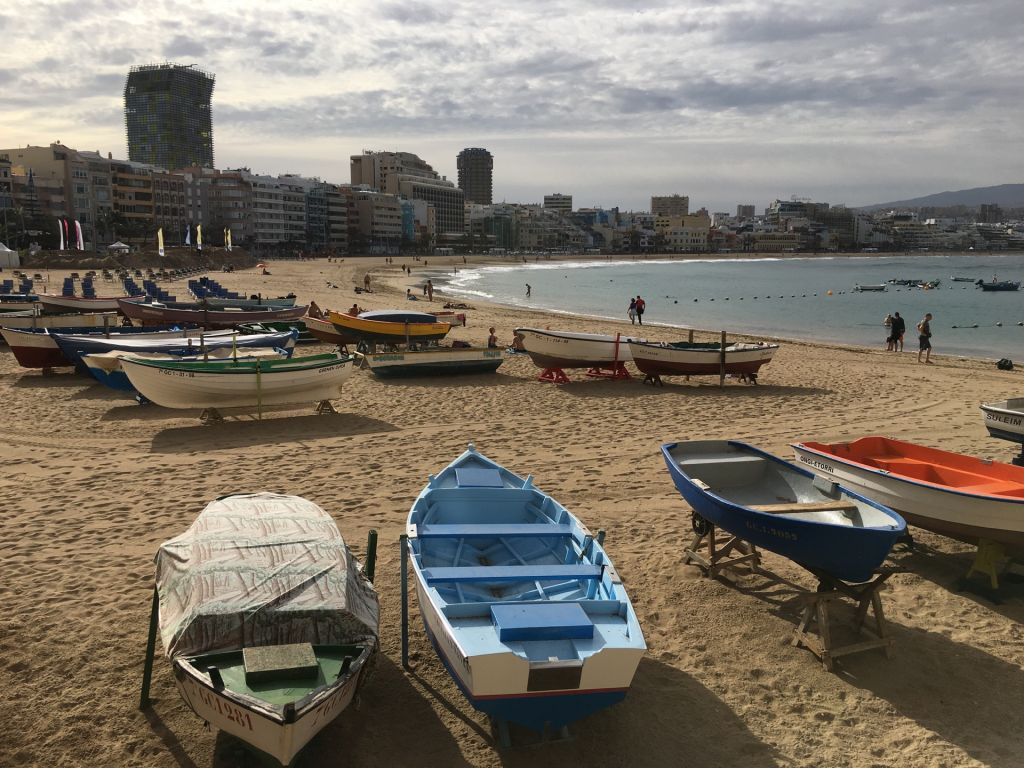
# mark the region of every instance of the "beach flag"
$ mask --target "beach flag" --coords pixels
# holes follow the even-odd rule
[[[165,256],[164,244],[162,227],[158,229],[157,236],[158,250],[158,254],[161,258]]]
[[[186,230],[184,242],[184,246],[191,246],[191,225],[186,225]]]
[[[202,251],[202,235],[201,224],[197,224],[196,229],[197,236],[196,240],[197,246],[197,250]]]
[[[63,225],[60,219],[58,217],[58,229],[60,241],[59,244],[59,250],[64,250],[65,246],[64,234],[64,230]]]
[[[231,236],[231,232],[230,228],[225,228],[225,246],[227,251],[230,252],[232,248]]]
[[[75,220],[76,242],[76,246],[77,250],[82,251],[84,250],[84,244],[83,233],[81,225],[79,220]]]

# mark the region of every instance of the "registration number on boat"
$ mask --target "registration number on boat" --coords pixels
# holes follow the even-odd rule
[[[801,462],[826,472],[833,474],[835,472],[834,468],[830,465],[821,461],[801,455],[799,459]]]
[[[210,693],[201,687],[196,686],[195,689],[202,701],[211,711],[215,709],[225,719],[251,731],[253,728],[250,714],[215,695]]]
[[[195,377],[195,373],[191,371],[172,370],[166,369],[159,369],[159,371],[164,375],[193,378]]]

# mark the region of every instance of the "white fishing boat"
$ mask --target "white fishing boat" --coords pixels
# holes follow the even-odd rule
[[[538,367],[547,369],[582,368],[603,368],[616,367],[632,359],[629,342],[635,340],[626,336],[582,333],[531,328],[517,328],[514,332],[521,337],[524,349]]]
[[[980,406],[985,418],[985,425],[989,433],[993,437],[1024,444],[1024,398],[1013,398],[1007,400],[984,404]]]
[[[204,721],[288,766],[304,746],[348,707],[365,682],[379,649],[379,604],[373,585],[369,551],[366,575],[342,538],[330,514],[302,497],[268,493],[228,495],[210,503],[185,533],[161,544],[156,559],[156,590],[141,704],[146,707],[157,628],[181,699]]]
[[[145,399],[164,407],[179,409],[227,409],[234,408],[261,409],[265,407],[317,402],[340,398],[342,383],[352,374],[353,356],[331,353],[326,354],[279,360],[240,360],[227,365],[219,363],[162,361],[122,358],[121,365],[132,385]]]
[[[205,362],[230,364],[233,360],[278,359],[291,355],[291,349],[284,350],[275,348],[246,348],[216,347],[199,354],[188,356],[169,354],[165,352],[139,352],[116,350],[82,355],[81,359],[88,371],[96,380],[112,389],[128,392],[135,392],[121,365],[121,359],[128,358],[157,361]]]
[[[106,312],[116,312],[118,308],[118,298],[125,298],[125,296],[115,297],[100,297],[90,298],[78,296],[65,296],[53,294],[39,294],[39,301],[46,312],[79,312],[83,313]]]

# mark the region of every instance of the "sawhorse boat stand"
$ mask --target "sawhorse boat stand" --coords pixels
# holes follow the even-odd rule
[[[205,425],[212,424],[219,424],[224,422],[224,417],[217,408],[214,407],[204,408],[200,415],[200,422]],[[338,413],[330,400],[322,400],[317,402],[313,412],[317,415],[332,414]],[[256,412],[257,414],[257,420],[261,421],[263,411],[267,409],[263,407],[258,407]]]
[[[742,563],[750,563],[752,568],[756,570],[760,564],[760,556],[754,545],[733,535],[728,535],[720,539],[715,526],[694,511],[691,516],[693,530],[695,535],[690,545],[683,551],[683,564],[696,564],[708,577],[717,578],[722,571],[736,566]],[[706,554],[700,551],[706,543]]]
[[[892,638],[887,636],[879,590],[892,575],[898,573],[899,569],[886,568],[878,570],[872,580],[858,584],[849,584],[822,573],[814,572],[819,579],[818,591],[801,596],[804,604],[799,624],[795,631],[791,644],[796,647],[803,645],[819,657],[824,668],[832,672],[835,658],[874,649],[882,649],[887,658],[891,658]],[[845,599],[851,600],[857,605],[855,613],[855,628],[859,634],[870,636],[867,640],[837,646],[832,636],[830,609],[833,603]],[[874,612],[874,629],[864,626],[869,608]],[[811,625],[817,622],[817,633],[811,632]]]

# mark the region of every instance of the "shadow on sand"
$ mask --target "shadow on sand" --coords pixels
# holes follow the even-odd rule
[[[16,388],[86,388],[97,381],[87,374],[80,374],[70,368],[63,368],[46,372],[35,370],[23,374],[11,385]]]
[[[347,708],[302,750],[294,764],[295,768],[311,768],[315,766],[411,766],[470,766],[452,735],[401,669],[382,653],[378,658],[377,666],[362,692],[360,705]],[[237,739],[221,732],[217,736],[213,768],[236,768],[241,765],[252,766],[276,765],[270,761],[259,761],[256,755],[247,752]],[[248,759],[239,761],[241,753]]]
[[[143,710],[143,714],[153,731],[161,740],[166,749],[181,768],[197,768],[196,764],[186,753],[176,735],[165,724],[155,708],[163,703],[154,699],[149,707]]]
[[[567,393],[583,398],[602,398],[642,394],[665,397],[675,396],[738,399],[765,397],[806,397],[828,395],[832,390],[813,387],[777,386],[762,384],[754,386],[729,382],[723,387],[718,386],[717,379],[695,378],[688,382],[680,379],[678,384],[667,381],[664,387],[645,384],[637,376],[631,381],[612,381],[580,377],[572,379],[568,384],[555,385]]]
[[[266,418],[260,421],[251,416],[238,419],[231,417],[220,424],[201,424],[198,419],[200,411],[195,411],[195,425],[168,428],[154,434],[150,451],[157,453],[182,453],[214,449],[236,449],[259,445],[306,442],[318,439],[394,431],[398,428],[387,422],[348,413],[300,415],[290,417]],[[191,411],[178,411],[177,414],[191,414]]]

